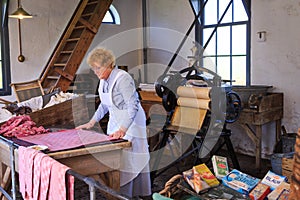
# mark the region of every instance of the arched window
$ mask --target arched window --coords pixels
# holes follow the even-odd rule
[[[112,4],[109,9],[104,17],[104,18],[102,22],[102,23],[113,24],[118,24],[119,26],[120,22],[120,17],[116,9]]]

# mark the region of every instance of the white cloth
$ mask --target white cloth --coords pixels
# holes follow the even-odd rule
[[[0,107],[0,123],[3,122],[7,121],[8,120],[12,117],[13,117],[13,114],[6,109],[2,108],[2,110]]]
[[[25,101],[23,101],[17,104],[18,107],[25,106],[27,106],[31,108],[33,112],[38,110],[42,109],[43,104],[43,100],[42,96],[36,96],[38,97],[34,97],[29,99]]]
[[[51,95],[50,101],[43,107],[46,108],[52,106],[56,104],[58,104],[68,100],[72,99],[76,97],[78,97],[78,95],[73,93],[65,93],[61,91],[61,92],[52,96]]]

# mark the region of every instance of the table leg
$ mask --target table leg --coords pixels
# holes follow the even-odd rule
[[[255,151],[256,165],[256,169],[260,169],[261,151],[261,145],[262,131],[262,127],[261,125],[255,126],[255,132],[250,128],[249,124],[241,124],[241,125],[245,130],[247,134],[253,142],[255,145]]]
[[[101,179],[103,180],[106,185],[116,191],[119,191],[120,189],[120,172],[117,170],[112,170],[114,171],[105,172],[100,174]]]
[[[8,190],[11,185],[11,169],[2,163],[0,163],[0,170],[1,174],[0,178],[1,182],[1,186],[4,190]],[[4,195],[1,191],[0,194],[0,199],[3,199]]]
[[[99,178],[101,179],[101,184],[103,184],[111,188],[116,191],[120,191],[120,172],[118,170],[114,170],[112,171],[106,172],[99,174]],[[113,196],[108,192],[104,194],[104,195],[106,199],[117,200],[117,198]]]
[[[256,125],[256,135],[257,139],[256,148],[256,169],[260,169],[261,167],[261,157],[262,141],[262,125]]]
[[[276,139],[275,137],[276,141],[275,140],[276,144],[280,141],[281,137],[281,119],[277,120],[276,121]]]

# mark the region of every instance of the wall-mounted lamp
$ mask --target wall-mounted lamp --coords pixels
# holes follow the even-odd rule
[[[20,53],[18,57],[18,61],[20,62],[24,62],[25,60],[24,54],[23,56],[22,54],[22,50],[21,33],[21,19],[28,18],[32,18],[32,15],[31,15],[23,9],[20,3],[20,0],[18,0],[18,6],[17,10],[10,15],[8,16],[11,18],[17,18],[18,20],[18,26],[19,42],[19,51]]]

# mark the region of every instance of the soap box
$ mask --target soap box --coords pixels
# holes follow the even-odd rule
[[[238,171],[240,170],[233,169],[231,172],[224,177],[222,179],[222,183],[226,186],[235,190],[243,194],[249,195],[250,191],[260,182],[260,179],[251,176],[245,173]]]
[[[253,200],[264,200],[266,196],[270,193],[271,189],[270,191],[270,186],[267,185],[260,182],[261,183],[258,183],[254,189],[250,192],[249,197]]]
[[[220,183],[208,167],[204,163],[193,167],[194,178],[200,177],[203,180],[211,187],[214,187],[219,185]]]
[[[279,175],[269,170],[265,176],[262,180],[262,184],[263,183],[270,186],[270,189],[273,190],[277,187],[283,182],[286,182],[287,181],[287,177],[285,176]]]
[[[213,154],[212,161],[213,169],[216,177],[219,179],[221,179],[229,173],[228,163],[227,162],[227,158],[225,157],[214,155]]]
[[[267,196],[268,200],[278,200],[281,195],[281,199],[282,198],[288,193],[289,193],[290,189],[290,184],[286,182],[282,182],[279,186],[277,186],[275,190],[274,190]]]
[[[184,179],[191,187],[196,193],[198,193],[209,188],[210,188],[210,186],[198,176],[195,177],[193,171],[193,169],[189,169],[191,170],[184,171],[183,174]]]

